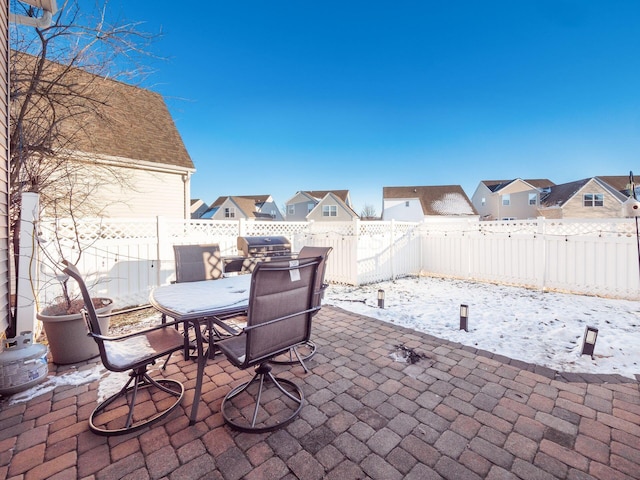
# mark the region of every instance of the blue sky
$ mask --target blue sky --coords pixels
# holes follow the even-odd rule
[[[110,0],[111,12],[144,22],[145,31],[164,31],[152,50],[167,60],[152,63],[156,71],[143,85],[163,94],[198,172],[192,178],[192,197],[211,203],[220,195],[271,194],[280,206],[298,190],[349,189],[356,211],[370,203],[381,214],[383,186],[460,184],[470,197],[482,179],[548,178],[557,184],[598,175],[625,175],[640,167],[640,3],[636,0],[558,0],[342,1],[262,0],[189,2],[190,7],[175,2]]]

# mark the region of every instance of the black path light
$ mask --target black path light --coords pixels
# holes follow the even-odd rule
[[[464,304],[460,304],[460,330],[464,330],[468,333],[468,305]]]
[[[378,307],[380,308],[384,308],[385,295],[385,291],[383,289],[379,289],[377,299],[378,297]]]
[[[582,348],[581,355],[590,355],[593,360],[594,357],[594,351],[597,338],[598,334],[598,329],[594,327],[587,326],[585,329]]]

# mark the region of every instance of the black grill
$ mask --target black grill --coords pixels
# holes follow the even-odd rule
[[[291,244],[287,238],[283,236],[239,236],[237,239],[237,247],[239,255],[250,258],[261,258],[287,256],[291,256]]]

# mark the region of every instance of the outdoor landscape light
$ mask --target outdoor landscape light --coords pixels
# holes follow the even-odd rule
[[[464,330],[468,333],[468,305],[464,304],[460,304],[460,330]]]
[[[380,308],[384,308],[385,293],[384,290],[380,289],[378,291],[378,307]]]
[[[581,355],[586,355],[584,354],[590,355],[593,360],[594,354],[594,350],[598,333],[598,329],[593,327],[587,326],[585,330]]]

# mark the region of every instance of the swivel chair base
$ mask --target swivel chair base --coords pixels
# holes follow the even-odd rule
[[[89,417],[89,426],[91,431],[99,435],[108,436],[121,435],[137,431],[153,424],[163,419],[179,406],[184,394],[184,387],[180,382],[170,379],[152,379],[143,367],[139,371],[130,371],[130,379],[120,391],[99,404]]]
[[[256,366],[255,373],[252,379],[232,389],[224,398],[221,405],[221,410],[225,422],[235,429],[244,432],[260,433],[273,431],[289,424],[294,420],[302,408],[304,398],[303,391],[295,384],[288,380],[275,377],[271,372],[271,366],[267,363]],[[272,409],[267,406],[268,403],[278,399],[278,405]]]

